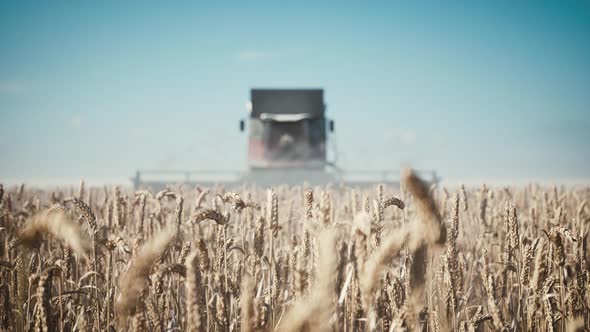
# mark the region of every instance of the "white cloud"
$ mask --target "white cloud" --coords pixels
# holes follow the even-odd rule
[[[256,50],[244,50],[237,53],[237,59],[241,61],[254,61],[266,59],[274,57],[275,57],[279,54],[277,52],[273,52]]]
[[[238,61],[247,62],[266,60],[273,58],[283,57],[287,57],[295,55],[301,56],[306,50],[302,48],[287,48],[285,49],[266,50],[260,49],[247,49],[238,51],[235,56]]]
[[[410,129],[403,129],[387,128],[383,133],[383,138],[387,141],[391,141],[398,144],[408,145],[412,145],[417,143],[418,139],[417,135],[415,131]]]
[[[0,81],[0,94],[17,94],[23,91],[24,89],[22,82],[17,81],[5,80],[4,81]]]
[[[81,128],[82,124],[82,117],[78,114],[74,114],[70,119],[70,126],[75,129],[77,129]]]

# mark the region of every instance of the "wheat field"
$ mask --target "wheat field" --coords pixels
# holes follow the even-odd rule
[[[410,171],[403,174],[401,189],[380,185],[374,188],[350,188],[338,185],[261,188],[246,186],[236,188],[172,186],[159,192],[84,187],[43,191],[27,186],[0,189],[0,331],[11,331],[588,331],[590,326],[590,294],[587,241],[590,220],[589,187],[545,187],[533,184],[519,187],[464,187],[448,188],[429,186]]]

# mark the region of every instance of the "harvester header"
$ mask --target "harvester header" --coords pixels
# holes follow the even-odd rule
[[[145,171],[138,171],[132,180],[136,188],[144,186],[161,187],[172,181],[146,180],[144,176],[157,174],[161,176],[180,175],[185,177],[174,182],[207,186],[221,184],[230,186],[245,183],[251,183],[263,186],[286,185],[340,183],[345,182],[350,185],[398,184],[399,173],[395,170],[377,171],[373,170],[343,171],[335,165],[337,153],[334,147],[331,151],[332,161],[328,160],[328,144],[333,138],[330,133],[334,132],[334,122],[326,118],[326,107],[323,89],[265,89],[255,88],[250,91],[250,99],[247,104],[247,116],[240,121],[240,131],[247,131],[248,149],[248,168],[247,172],[214,170],[184,171],[157,170]],[[433,182],[437,181],[436,174],[432,172]]]

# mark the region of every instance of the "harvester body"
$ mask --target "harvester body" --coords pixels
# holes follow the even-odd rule
[[[322,89],[308,90],[296,90],[252,89],[251,94],[251,100],[248,106],[249,110],[248,157],[248,164],[250,169],[296,169],[300,168],[315,169],[323,169],[326,162],[326,130],[325,107]]]
[[[242,181],[265,185],[280,184],[300,184],[304,182],[319,184],[337,181],[335,174],[327,171],[327,140],[328,122],[325,116],[326,107],[324,101],[324,93],[322,89],[252,89],[248,109],[248,163],[249,171],[243,176]],[[331,120],[329,128],[334,129]],[[245,129],[243,123],[240,129]]]

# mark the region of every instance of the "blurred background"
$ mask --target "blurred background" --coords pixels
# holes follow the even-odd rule
[[[403,165],[436,170],[443,180],[453,182],[522,183],[533,180],[553,183],[590,182],[590,1],[575,1],[355,2],[279,1],[217,2],[69,2],[1,1],[0,11],[0,183],[75,184],[83,177],[89,184],[127,183],[137,169],[246,169],[247,135],[239,131],[238,122],[247,116],[246,106],[251,88],[324,88],[328,117],[336,121],[334,136],[339,166],[345,169],[398,169]]]

